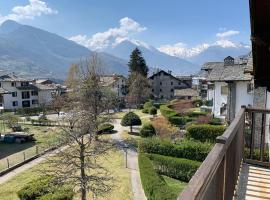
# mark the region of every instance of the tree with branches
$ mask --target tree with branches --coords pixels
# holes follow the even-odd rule
[[[100,62],[97,56],[93,54],[90,58],[82,60],[77,64],[72,66],[72,78],[69,77],[72,82],[72,86],[70,94],[68,96],[69,99],[65,109],[68,109],[68,114],[65,119],[65,124],[69,124],[69,126],[62,126],[63,131],[59,138],[59,143],[65,148],[59,148],[59,153],[54,157],[49,159],[49,169],[45,171],[49,175],[55,177],[57,184],[65,184],[72,185],[75,191],[78,187],[81,195],[81,200],[86,200],[87,193],[91,193],[95,197],[103,195],[110,191],[113,186],[113,178],[109,171],[100,164],[100,159],[108,154],[108,152],[113,146],[109,141],[98,139],[98,131],[100,126],[110,119],[104,114],[107,109],[109,94],[108,96],[107,91],[102,85],[100,79]]]

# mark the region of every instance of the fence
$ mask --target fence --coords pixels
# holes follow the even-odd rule
[[[0,160],[0,173],[5,171],[17,165],[19,165],[30,159],[35,157],[41,154],[42,154],[48,150],[47,148],[40,146],[34,146],[32,147],[27,149],[11,155],[7,157]]]

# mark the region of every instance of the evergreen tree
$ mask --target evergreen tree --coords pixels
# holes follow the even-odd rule
[[[147,77],[148,72],[148,68],[146,64],[145,60],[142,55],[141,51],[137,48],[135,48],[132,52],[130,56],[130,60],[128,64],[130,72],[130,74],[137,73],[141,74],[142,76]]]

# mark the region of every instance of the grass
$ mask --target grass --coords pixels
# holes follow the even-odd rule
[[[131,183],[130,181],[129,170],[125,168],[125,163],[123,153],[119,151],[111,151],[106,159],[102,159],[103,166],[108,168],[112,173],[115,180],[115,186],[112,191],[105,196],[97,198],[99,200],[107,200],[111,199],[124,200],[131,200],[133,196],[132,195]],[[37,169],[40,169],[42,164],[40,164],[18,175],[12,179],[0,186],[0,200],[19,200],[18,195],[17,197],[17,192],[27,184],[32,181],[36,179],[40,176],[40,172],[37,171]],[[73,199],[75,200],[79,200],[79,194]]]
[[[162,176],[167,184],[173,191],[175,194],[179,195],[182,191],[187,185],[187,183],[185,182],[180,181],[166,176]]]

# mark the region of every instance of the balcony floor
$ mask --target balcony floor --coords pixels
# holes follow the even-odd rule
[[[239,179],[238,188],[237,186],[236,194],[234,198],[234,200],[270,200],[270,169],[263,168],[250,165],[246,164],[243,164],[242,167]]]

